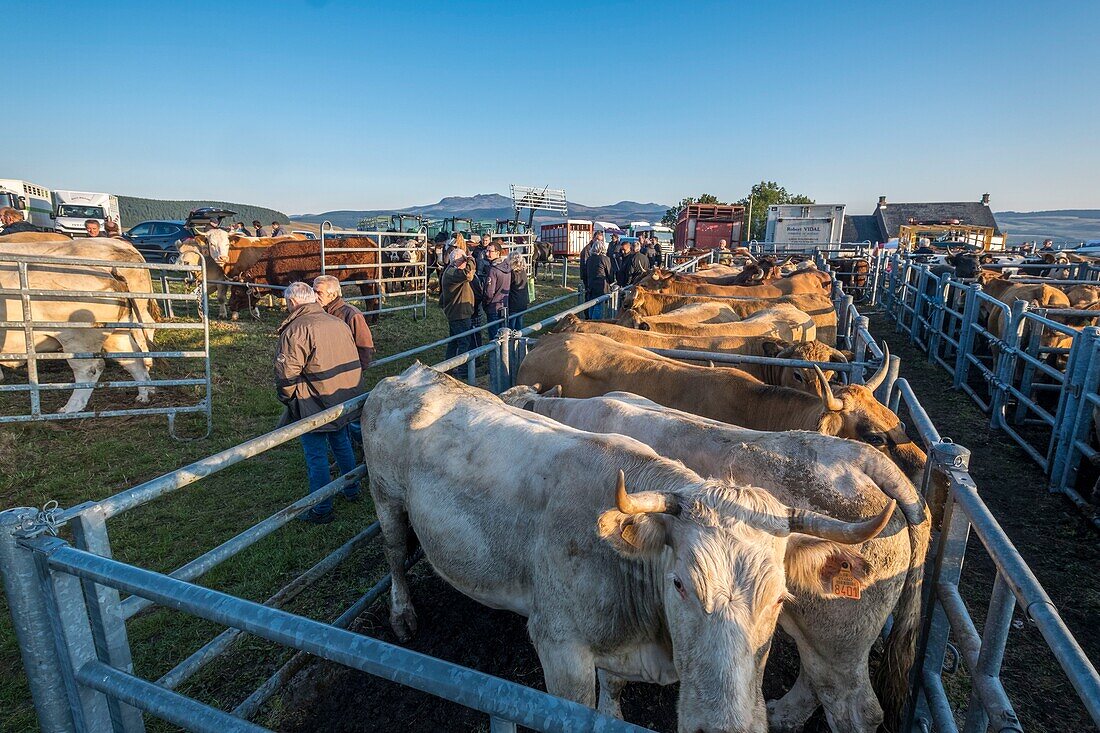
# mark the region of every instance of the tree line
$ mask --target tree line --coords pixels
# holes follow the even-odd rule
[[[289,223],[289,218],[282,212],[268,208],[227,202],[196,200],[160,200],[119,195],[120,215],[126,229],[146,220],[185,220],[192,210],[204,207],[224,208],[238,213],[234,219],[250,225],[253,220],[260,220],[265,226],[274,221]]]
[[[751,203],[751,212],[747,240],[763,240],[765,235],[767,214],[769,206],[784,204],[814,204],[814,200],[802,194],[791,194],[782,186],[773,181],[763,181],[753,185],[748,195],[738,201],[730,202],[722,202],[714,195],[705,193],[698,197],[683,198],[678,204],[667,210],[661,221],[664,226],[675,227],[679,212],[686,206],[691,204],[734,205],[744,206],[748,212]]]

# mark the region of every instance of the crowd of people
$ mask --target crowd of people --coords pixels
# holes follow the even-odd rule
[[[446,243],[443,254],[445,265],[440,277],[440,291],[439,304],[449,322],[449,336],[457,338],[449,342],[446,357],[451,358],[481,345],[481,327],[488,325],[485,329],[488,338],[493,339],[504,324],[513,329],[523,328],[522,312],[528,309],[534,298],[534,281],[529,275],[527,258],[519,251],[507,252],[499,240],[495,241],[488,235],[474,235],[469,242],[461,231]]]
[[[650,269],[659,265],[663,256],[661,242],[655,237],[644,233],[633,241],[625,241],[617,234],[612,234],[611,241],[607,243],[604,231],[597,231],[590,242],[580,253],[580,273],[586,299],[592,299],[608,293],[615,289],[633,285],[645,276]],[[587,316],[592,319],[603,318],[603,302],[588,309]]]
[[[0,235],[14,234],[21,232],[39,232],[51,230],[36,226],[25,220],[23,212],[11,207],[2,207],[0,211]],[[242,221],[224,225],[227,233],[250,237],[279,237],[288,234],[280,222],[272,221],[270,228],[264,227],[259,220],[253,220],[253,230],[249,230]],[[118,219],[107,217],[102,225],[98,219],[88,219],[83,223],[88,237],[98,237],[123,238]],[[222,228],[222,222],[212,221],[207,225],[211,228]]]

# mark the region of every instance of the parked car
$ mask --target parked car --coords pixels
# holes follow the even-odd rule
[[[124,238],[135,246],[149,262],[173,262],[178,254],[178,243],[192,237],[192,232],[183,220],[154,220],[139,223],[124,233]]]
[[[237,212],[231,210],[212,207],[205,207],[192,210],[184,223],[192,232],[203,232],[215,221],[221,226],[224,219],[237,216]]]
[[[1087,240],[1075,248],[1068,250],[1074,254],[1093,257],[1100,256],[1100,240]]]

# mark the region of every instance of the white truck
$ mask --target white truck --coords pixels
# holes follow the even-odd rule
[[[53,204],[50,190],[46,188],[26,181],[14,179],[0,179],[0,208],[9,207],[14,208],[22,212],[26,221],[38,227],[49,228],[53,227]]]
[[[816,244],[837,243],[842,242],[845,205],[823,204],[783,204],[770,206],[767,213],[765,242],[797,244]]]
[[[653,224],[643,221],[630,222],[628,232],[630,236],[637,237],[644,233],[657,239],[661,244],[664,251],[671,251],[673,239],[673,231],[671,228],[657,224]]]
[[[76,237],[86,236],[85,221],[93,219],[99,221],[101,230],[105,228],[106,219],[110,218],[119,223],[120,231],[122,227],[117,196],[106,193],[56,190],[53,193],[54,212],[54,231]]]

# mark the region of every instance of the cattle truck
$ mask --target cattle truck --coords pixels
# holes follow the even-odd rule
[[[10,207],[22,212],[25,220],[36,226],[49,229],[53,227],[53,206],[50,189],[25,181],[14,179],[0,179],[0,208]]]
[[[118,197],[107,193],[55,190],[53,194],[54,212],[54,231],[76,237],[86,236],[84,223],[89,220],[96,220],[100,223],[101,231],[105,228],[107,218],[114,219],[121,226]]]
[[[581,251],[591,240],[593,236],[593,222],[589,220],[568,220],[540,225],[540,240],[550,245],[553,257],[579,257]]]
[[[745,207],[737,205],[690,204],[682,208],[678,215],[674,237],[674,247],[676,251],[691,249],[716,249],[724,239],[730,247],[742,240],[746,216]]]
[[[768,206],[766,226],[765,242],[810,245],[837,243],[842,242],[845,205],[823,204],[783,204]]]

